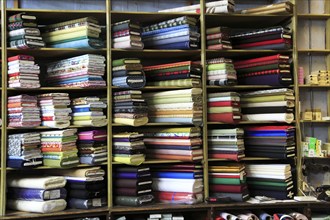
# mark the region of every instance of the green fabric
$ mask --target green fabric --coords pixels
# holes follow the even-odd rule
[[[48,44],[50,45],[64,43],[78,40],[89,39],[94,39],[90,37],[84,36],[80,36],[82,37],[71,38],[73,39],[67,39],[55,42],[56,43],[52,42]],[[95,39],[96,39],[98,38],[93,38]]]
[[[210,184],[218,184],[235,185],[239,185],[245,182],[244,180],[240,180],[239,178],[209,178]]]
[[[184,65],[186,66],[181,66],[168,68],[155,70],[148,71],[144,71],[149,74],[158,73],[172,72],[177,71],[190,70],[190,65]]]
[[[112,64],[113,67],[120,66],[124,65],[128,63],[140,63],[140,60],[135,58],[123,58],[121,59],[114,60],[113,59]]]
[[[211,64],[207,66],[207,70],[209,71],[218,70],[223,70],[234,69],[234,65],[232,64],[224,63],[220,63],[218,64]]]
[[[256,185],[271,186],[277,186],[281,187],[285,186],[286,188],[287,184],[288,183],[282,182],[276,182],[260,181],[253,181],[249,180],[248,183],[249,184]]]
[[[208,110],[208,113],[222,113],[233,112],[233,109],[235,108],[231,107],[210,107],[206,110]]]
[[[186,87],[196,87],[201,85],[201,81],[198,79],[180,79],[176,80],[168,80],[152,82],[148,82],[147,85],[150,86],[169,86]]]
[[[266,96],[250,97],[241,97],[241,102],[264,102],[281,101],[286,101],[286,95],[273,95],[271,96]]]

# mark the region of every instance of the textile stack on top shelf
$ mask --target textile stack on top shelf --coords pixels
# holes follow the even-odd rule
[[[144,134],[145,138],[143,140],[147,148],[147,158],[155,159],[174,160],[188,161],[191,162],[203,159],[203,155],[201,133],[201,129],[198,127],[194,127],[190,128],[159,128],[145,129],[141,130]]]
[[[40,148],[40,134],[36,132],[27,133],[13,134],[8,135],[7,160],[7,166],[13,168],[20,168],[36,166],[41,165],[43,156],[42,156]]]
[[[252,196],[265,196],[277,199],[292,199],[294,195],[294,187],[290,164],[248,164],[246,166],[247,178],[247,182],[251,197]]]
[[[209,158],[222,159],[228,159],[238,161],[243,158],[245,157],[244,149],[245,151],[243,135],[244,137],[244,130],[240,128],[235,128],[233,129],[210,129],[208,132],[208,144],[209,142],[208,150]]]
[[[38,103],[41,109],[41,113],[42,125],[45,126],[53,128],[65,128],[69,126],[70,126],[70,124],[71,116],[69,116],[72,111],[68,106],[70,105],[70,98],[68,93],[48,93],[46,94],[42,94],[38,95]]]
[[[40,110],[37,104],[37,97],[23,94],[21,95],[13,96],[9,96],[7,105],[8,109],[8,126],[11,127],[35,127],[39,126],[41,122],[40,115]]]
[[[292,48],[292,38],[290,29],[285,27],[279,26],[275,26],[273,27],[264,28],[251,31],[247,31],[236,34],[232,34],[230,38],[232,42],[233,48],[237,49],[266,50],[268,49],[273,50],[287,50]]]
[[[113,106],[113,122],[116,123],[128,125],[133,126],[141,126],[147,124],[149,120],[148,115],[148,107],[146,102],[142,95],[142,92],[137,90],[129,90],[125,91],[114,92],[113,97],[114,102]]]
[[[77,155],[78,150],[76,144],[77,137],[76,132],[77,134],[77,129],[64,129],[66,130],[46,131],[41,133],[41,148],[43,155],[43,163],[45,166],[57,168],[73,167],[79,164],[79,158]]]
[[[117,86],[123,88],[139,89],[144,87],[146,83],[146,80],[142,65],[140,59],[136,58],[122,58],[124,59],[120,59],[114,60],[112,62],[112,84],[113,86]]]
[[[196,62],[190,61],[182,61],[184,62],[179,62],[163,64],[150,66],[144,66],[144,70],[146,73],[147,81],[147,85],[152,86],[168,86],[191,87],[201,87],[201,81],[202,69],[201,65]]]
[[[149,111],[149,121],[157,123],[168,123],[193,124],[199,126],[202,122],[202,89],[198,88],[194,88],[190,89],[186,89],[146,93],[142,96],[147,100]]]
[[[223,58],[216,58],[208,60],[207,61],[207,83],[208,85],[229,86],[233,86],[237,84],[237,74],[231,59]]]
[[[131,20],[126,20],[118,22],[112,24],[111,30],[112,32],[112,48],[123,49],[141,49],[141,51],[144,47],[144,45],[141,39],[141,26],[137,23]]]
[[[8,58],[8,84],[9,88],[38,88],[40,87],[40,83],[39,78],[40,70],[39,65],[34,62],[34,58],[33,56],[25,55],[17,55]]]
[[[91,54],[86,54],[78,56],[53,62],[47,65],[47,71],[46,82],[53,86],[70,87],[105,87],[106,83],[103,77],[105,73],[105,63],[106,59],[103,55]]]
[[[8,34],[9,40],[8,38],[9,45],[7,45],[11,48],[25,49],[29,49],[42,47],[46,46],[41,35],[40,31],[36,22],[36,16],[32,15],[25,14],[25,12],[21,13],[20,13],[12,15],[8,18],[8,30],[9,30]]]
[[[28,212],[47,213],[62,211],[66,208],[67,204],[66,199],[67,192],[64,187],[66,183],[65,178],[60,176],[46,176],[26,175],[21,173],[17,174],[10,173],[7,177],[7,198],[8,196],[7,203],[8,208],[15,210]]]
[[[244,85],[259,85],[282,86],[288,86],[292,84],[293,80],[290,68],[290,60],[289,56],[278,54],[274,55],[255,58],[244,60],[238,60],[233,63],[237,72],[238,79],[238,83]]]
[[[240,94],[239,94],[235,92],[221,92],[219,93],[209,93],[208,96],[208,121],[211,122],[219,122],[232,124],[237,123],[241,120],[240,98]]]
[[[216,50],[225,50],[232,49],[232,45],[229,37],[230,35],[230,31],[227,27],[223,27],[219,26],[221,27],[217,27],[207,28],[206,31],[206,36],[207,42],[206,40],[207,48],[207,49]]]
[[[209,171],[210,193],[210,197],[220,197],[218,198],[228,197],[232,200],[238,202],[243,202],[249,199],[249,191],[246,182],[246,177],[245,166],[241,164],[237,164],[233,165],[219,165],[209,166]]]
[[[151,183],[152,185],[150,169],[151,168],[142,166],[144,167],[118,167],[114,169],[113,178],[114,176],[114,192],[113,190],[114,198],[114,202],[116,205],[131,206],[140,206],[152,203],[154,201],[154,197],[152,191]]]
[[[98,21],[92,17],[83,17],[85,18],[80,18],[62,22],[48,25],[44,28],[45,30],[42,36],[47,45],[48,46],[54,48],[68,48],[91,49],[98,49],[106,47],[103,41],[100,37],[101,29]]]
[[[172,19],[153,24],[143,27],[142,35],[142,39],[146,48],[157,49],[197,49],[199,46],[200,36],[199,29],[197,26],[197,19],[193,17],[185,16]]]
[[[291,123],[294,119],[294,102],[295,98],[292,89],[282,88],[281,89],[277,89],[263,90],[248,92],[241,94],[241,103],[243,118],[243,120],[250,121],[267,121],[282,122]]]
[[[78,141],[77,143],[79,159],[81,164],[89,164],[93,165],[102,163],[107,161],[107,131],[105,130],[86,130],[88,131],[84,131],[78,132]]]
[[[266,14],[288,14],[293,13],[293,9],[294,5],[289,1],[284,1],[286,2],[281,2],[269,5],[265,5],[247,9],[240,11],[242,15],[243,14],[255,14],[259,15]]]
[[[267,126],[249,127],[245,128],[245,134],[246,152],[247,156],[256,157],[278,158],[281,159],[293,158],[296,154],[295,137],[295,128],[292,126],[278,126]]]
[[[117,133],[113,134],[113,160],[116,162],[124,163],[130,165],[139,165],[145,161],[146,148],[145,147],[143,140],[143,134],[136,132],[125,132],[121,133]]]
[[[199,203],[203,201],[203,171],[201,165],[189,164],[159,164],[152,167],[153,188],[156,201],[162,203],[185,204],[194,204]]]
[[[108,122],[107,123],[106,115],[104,115],[104,111],[107,107],[107,104],[102,101],[100,97],[94,96],[89,96],[85,97],[81,97],[75,98],[71,100],[71,104],[73,112],[72,123],[74,125],[99,127],[106,126]]]

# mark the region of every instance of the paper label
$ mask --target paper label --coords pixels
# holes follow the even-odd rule
[[[94,207],[98,207],[102,206],[101,199],[100,198],[96,198],[92,200],[92,206]]]

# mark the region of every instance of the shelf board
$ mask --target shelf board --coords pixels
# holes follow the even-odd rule
[[[92,91],[97,90],[107,90],[107,87],[102,87],[90,88],[72,87],[41,87],[39,88],[7,88],[7,91],[69,91],[75,91],[75,90],[79,91],[92,90]]]
[[[5,169],[10,170],[34,170],[38,169],[36,170],[52,169],[60,169],[62,168],[54,167],[42,166],[39,166],[35,167],[30,167],[32,168],[27,167],[22,169],[23,168],[12,168],[8,167]],[[95,165],[85,164],[80,164],[76,166],[72,167],[69,168],[76,168],[91,167],[105,165],[107,165],[107,162],[103,162],[103,163]]]
[[[297,52],[300,53],[310,53],[321,54],[325,54],[330,53],[330,49],[298,49]]]
[[[214,50],[206,49],[206,55],[207,59],[208,59],[216,57],[225,56],[229,58],[233,58],[237,57],[242,58],[247,58],[255,56],[259,56],[260,54],[265,55],[271,55],[280,53],[281,54],[290,54],[294,51],[290,50],[250,50],[244,49],[246,50],[241,49],[221,50]]]
[[[172,59],[177,58],[191,59],[195,59],[199,58],[201,54],[201,50],[200,49],[188,50],[167,50],[161,49],[163,50],[151,49],[135,50],[117,49],[113,48],[112,50],[111,48],[112,54],[114,58],[120,57],[119,58],[127,56],[130,56],[140,58],[151,58],[155,59],[168,58]]]
[[[330,123],[330,121],[318,120],[300,120],[301,123]]]
[[[247,124],[247,125],[250,124],[283,124],[283,123],[287,124],[286,122],[282,122],[270,121],[241,121],[237,123],[236,124],[244,124],[242,125]],[[235,125],[235,124],[231,124],[219,122],[207,122],[208,125]],[[293,123],[296,121],[291,122]]]
[[[148,159],[144,161],[143,164],[160,164],[175,163],[186,163],[186,161],[176,160],[171,160],[155,159]],[[123,163],[117,162],[112,162],[113,165],[124,165]]]
[[[193,88],[189,86],[190,87],[186,87],[172,86],[146,86],[138,90],[144,91],[142,90],[159,90],[174,89],[188,89]],[[110,87],[113,89],[118,89],[122,90],[123,88],[115,86]],[[192,87],[194,88],[200,88],[202,87]]]
[[[147,126],[194,126],[191,124],[176,123],[172,122],[174,123],[148,123],[142,126],[138,126],[140,127]],[[131,126],[129,125],[115,123],[112,123],[112,126]]]
[[[83,126],[73,125],[68,126],[70,127],[62,128],[53,128],[44,126],[30,127],[7,127],[7,130],[22,130],[26,129],[33,130],[46,130],[57,129],[61,129],[78,128],[89,128],[92,126]],[[100,128],[102,127],[98,127],[96,128]]]
[[[142,212],[158,211],[171,210],[179,210],[192,211],[205,209],[210,208],[210,205],[209,204],[201,203],[199,204],[191,205],[171,204],[155,204],[147,205],[139,207],[128,207],[130,208],[123,206],[115,206],[112,208],[111,209],[111,213],[122,213],[120,214],[129,213],[135,212],[133,213]]]
[[[298,19],[299,18],[310,19],[328,19],[330,18],[330,14],[297,14]]]
[[[299,88],[330,88],[330,85],[298,85]]]
[[[244,85],[226,86],[222,86],[206,85],[207,89],[227,90],[239,90],[262,89],[271,89],[278,88],[282,88],[285,86],[278,86],[261,85]],[[288,87],[292,87],[294,86],[290,86]]]

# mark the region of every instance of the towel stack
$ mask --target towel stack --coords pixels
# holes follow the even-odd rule
[[[116,205],[131,206],[141,206],[153,202],[154,198],[152,194],[152,186],[151,175],[149,167],[119,167],[114,169],[114,188],[113,192],[114,196],[114,202]]]
[[[246,152],[247,156],[256,157],[262,157],[284,159],[291,158],[295,156],[296,149],[295,142],[295,128],[292,126],[280,126],[265,126],[249,127],[245,128],[245,134]]]
[[[142,34],[142,38],[146,48],[161,49],[197,49],[199,45],[200,38],[200,34],[197,25],[197,19],[193,17],[185,16],[180,17],[164,21],[144,27]]]
[[[232,124],[237,123],[241,120],[240,97],[240,94],[239,94],[235,92],[223,92],[219,93],[209,93],[208,96],[208,121],[213,122],[217,122],[228,123]]]
[[[83,17],[85,18],[80,18],[63,22],[53,24],[45,26],[45,33],[43,33],[43,37],[48,46],[54,48],[68,48],[91,49],[99,49],[105,47],[104,42],[100,38],[101,28],[96,19],[92,17]]]
[[[230,39],[230,30],[226,27],[214,27],[212,28],[207,28],[206,30],[206,34],[207,42],[206,40],[207,48],[207,49],[216,50],[225,50],[232,49],[232,45]]]
[[[60,176],[29,176],[22,174],[16,175],[10,173],[7,177],[7,204],[8,208],[15,210],[29,212],[46,213],[50,213],[59,211],[63,211],[67,207],[66,198],[67,193],[64,187],[66,183],[65,178]]]
[[[226,159],[238,161],[243,158],[245,157],[244,149],[245,151],[243,135],[244,137],[244,130],[240,128],[235,128],[233,129],[210,129],[208,132],[208,144],[209,142],[208,152],[209,158],[220,159]]]
[[[147,85],[152,86],[165,86],[188,87],[201,87],[201,81],[202,69],[201,65],[195,62],[191,61],[182,61],[184,62],[179,62],[163,64],[150,66],[145,66],[144,71],[146,72],[147,80]]]
[[[191,88],[193,89],[188,89],[165,91],[142,94],[147,101],[149,110],[149,118],[150,122],[161,123],[169,123],[192,124],[199,126],[202,122],[202,89],[198,88]]]
[[[136,58],[122,58],[124,59],[120,59],[114,60],[112,62],[112,84],[113,86],[117,86],[123,88],[139,89],[144,87],[146,83],[146,79],[143,70],[140,59]]]
[[[11,127],[35,127],[39,126],[41,122],[40,115],[40,110],[37,104],[37,97],[23,94],[22,95],[12,96],[8,97],[8,101],[7,105],[8,109],[8,126]]]
[[[285,55],[277,54],[275,55],[267,56],[255,58],[244,60],[239,60],[234,62],[235,69],[237,70],[238,80],[239,84],[246,85],[259,85],[282,86],[287,86],[292,85],[293,81],[290,69],[291,65],[290,64],[290,57]]]
[[[145,161],[145,155],[146,151],[145,146],[143,141],[143,137],[144,135],[137,132],[122,132],[124,133],[119,133],[113,134],[113,160],[116,162],[124,163],[130,165],[139,165]]]
[[[223,197],[228,197],[232,200],[238,202],[243,202],[249,199],[249,192],[246,183],[246,177],[245,166],[240,164],[236,164],[234,165],[223,165],[209,166],[209,174],[210,192],[210,196],[218,197],[222,198]]]
[[[53,86],[68,87],[106,87],[106,82],[102,77],[105,73],[105,58],[103,55],[91,54],[82,55],[54,62],[47,65],[47,75],[46,79],[49,84]]]
[[[93,165],[108,161],[107,160],[107,131],[105,130],[87,130],[89,131],[84,131],[78,132],[78,144],[77,142],[78,149],[78,153],[81,165],[82,164],[88,164]]]
[[[39,105],[41,108],[41,112],[42,126],[45,126],[53,128],[65,128],[69,126],[70,126],[70,124],[71,116],[69,116],[72,111],[68,106],[70,105],[70,101],[69,94],[67,93],[46,93],[48,94],[44,94],[38,95],[38,101]]]
[[[241,94],[241,104],[243,117],[243,120],[250,121],[267,121],[282,122],[291,123],[294,119],[294,101],[295,99],[293,90],[285,88],[279,89],[263,90],[248,92]]]
[[[142,92],[137,90],[130,90],[124,91],[114,92],[113,96],[114,102],[113,107],[114,105],[113,112],[113,122],[116,123],[128,125],[133,126],[140,126],[144,125],[148,123],[148,107],[145,101],[142,96]]]
[[[106,115],[104,115],[104,111],[107,107],[107,106],[99,97],[95,96],[90,96],[86,97],[73,98],[71,103],[73,112],[72,117],[72,125],[85,126],[101,127],[107,125],[107,122]]]
[[[8,19],[9,25],[8,23],[8,28],[9,32],[8,34],[9,40],[8,38],[10,48],[25,49],[37,48],[46,46],[45,45],[45,44],[42,37],[41,36],[40,31],[37,26],[38,26],[36,22],[36,16],[26,14],[23,12],[24,13],[20,13],[10,16]]]
[[[203,159],[203,155],[201,133],[201,129],[198,127],[186,128],[159,128],[145,129],[141,131],[144,133],[145,138],[143,140],[147,148],[147,157],[153,159],[176,160],[186,161],[190,161],[190,162]]]
[[[208,60],[207,61],[207,83],[208,85],[227,86],[233,86],[237,84],[237,74],[231,59],[223,58],[216,58]]]
[[[27,133],[14,134],[8,135],[7,160],[7,166],[14,168],[20,168],[36,166],[42,164],[42,155],[40,149],[40,134],[35,132]]]
[[[76,132],[77,134],[77,129],[64,129],[66,130],[46,131],[41,133],[41,148],[43,155],[43,163],[45,166],[57,168],[71,167],[75,166],[79,164],[79,159],[77,155],[78,150],[76,144],[77,137]]]
[[[9,88],[38,88],[40,87],[40,83],[39,79],[40,69],[38,64],[35,64],[33,56],[25,55],[17,55],[8,58],[8,84]]]
[[[130,20],[126,20],[124,21],[113,23],[111,28],[112,34],[112,46],[113,48],[124,49],[143,49],[144,45],[141,40],[141,28],[139,24]]]
[[[293,179],[291,171],[291,168],[290,164],[248,164],[246,166],[247,178],[247,182],[251,197],[252,196],[265,196],[281,200],[292,199],[294,195],[294,191]]]
[[[181,164],[171,165],[167,164],[165,165],[156,165],[152,169],[152,184],[156,201],[162,203],[185,204],[194,204],[198,203],[203,202],[203,171],[201,165],[187,164]]]

